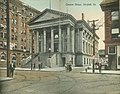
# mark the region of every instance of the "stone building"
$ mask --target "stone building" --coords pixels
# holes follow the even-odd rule
[[[81,20],[76,20],[71,14],[65,13],[58,11],[49,9],[45,9],[44,11],[40,13],[40,14],[30,21],[29,26],[30,24],[30,28],[31,34],[34,33],[35,35],[34,40],[35,46],[34,50],[35,54],[39,53],[39,59],[43,64],[45,66],[54,67],[58,67],[63,66],[67,63],[72,63],[73,66],[88,66],[92,64],[93,58],[93,48],[95,48],[95,58],[98,58],[98,42],[99,38],[95,33],[95,47],[93,47],[93,39],[94,41],[93,35],[93,31],[91,27],[89,25],[84,19],[84,15]]]
[[[22,66],[22,61],[23,57],[28,57],[30,56],[29,52],[30,54],[30,47],[29,49],[30,42],[29,38],[30,36],[29,31],[29,27],[27,23],[31,18],[41,12],[39,12],[39,11],[27,5],[26,5],[20,1],[18,0],[8,0],[10,1],[9,6],[10,6],[9,11],[9,17],[10,25],[9,23],[10,29],[10,41],[9,39],[10,43],[10,49],[9,53],[10,59],[10,63],[12,62],[16,63],[16,66]],[[6,0],[0,0],[0,66],[6,66],[6,60],[7,60],[6,56],[7,40],[7,32],[6,27],[7,29],[6,22]]]
[[[103,0],[100,5],[103,11],[104,11],[105,17],[104,15],[105,21],[105,42],[104,40],[105,44],[105,54],[107,58],[108,56],[109,69],[120,69],[120,0]]]

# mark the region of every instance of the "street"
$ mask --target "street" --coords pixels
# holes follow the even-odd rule
[[[0,94],[120,94],[120,75],[116,75],[100,74],[90,74],[80,73],[79,70],[74,70],[71,72],[64,72],[66,71],[58,72],[43,72],[36,70],[38,71],[15,71],[14,79],[13,80],[1,82],[1,86],[2,86]],[[2,75],[4,75],[6,73],[5,70],[1,70]]]

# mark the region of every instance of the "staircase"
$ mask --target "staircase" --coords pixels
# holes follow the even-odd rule
[[[49,59],[49,53],[39,53],[41,54],[37,53],[33,58],[30,56],[25,59],[24,60],[22,66],[22,67],[27,68],[31,68],[31,61],[33,65],[35,62],[35,67],[38,68],[38,67],[39,62],[43,63],[42,64],[42,67],[53,67],[54,65],[52,64],[56,64],[56,56],[58,56],[54,53],[52,53],[50,54],[51,56]],[[40,61],[38,59],[40,55]]]
[[[39,53],[35,54],[33,57],[33,61],[32,60],[32,56],[31,55],[25,59],[21,61],[24,61],[22,63],[22,67],[25,68],[30,68],[31,66],[31,60],[32,62],[36,62],[39,55]]]

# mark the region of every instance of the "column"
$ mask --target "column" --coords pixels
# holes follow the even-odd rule
[[[73,55],[73,66],[75,66],[75,55]]]
[[[39,32],[37,30],[36,35],[36,53],[40,52],[39,51]]]
[[[41,51],[43,54],[44,50],[44,37],[42,32],[41,37]]]
[[[61,34],[62,36],[61,26],[59,26],[59,52],[63,51],[62,50],[62,39],[61,36],[62,38]]]
[[[54,31],[52,27],[51,28],[51,52],[54,52]]]
[[[72,30],[72,51],[74,54],[75,50],[75,27],[73,27]]]
[[[46,52],[46,32],[45,27],[43,31],[44,37],[44,52]]]
[[[70,52],[70,25],[68,25],[67,28],[67,52]]]
[[[32,35],[33,31],[30,31],[30,53],[32,53]]]

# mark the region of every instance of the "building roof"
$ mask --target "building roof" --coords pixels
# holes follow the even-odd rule
[[[108,10],[117,10],[118,9],[119,1],[120,0],[103,0],[100,5],[103,11]]]
[[[93,33],[93,30],[87,22],[83,19],[84,20],[78,20],[77,23],[81,23],[85,25],[89,31]],[[99,39],[100,39],[98,35],[95,33],[96,38]]]
[[[103,0],[101,4],[108,4],[111,3],[119,1],[117,0]]]
[[[21,0],[10,0],[10,4],[11,3],[16,6],[21,8],[24,7],[30,10],[31,11],[38,13],[40,13],[40,11],[26,4]]]
[[[52,16],[54,17],[49,17],[46,19],[43,20],[49,20],[57,18],[65,18],[66,17],[70,19],[75,22],[78,21],[70,14],[66,13],[54,10],[50,9],[46,9],[43,11],[35,17],[34,18],[30,20],[29,24],[33,24],[37,22],[39,22],[39,18],[43,16],[47,13],[55,14]]]

